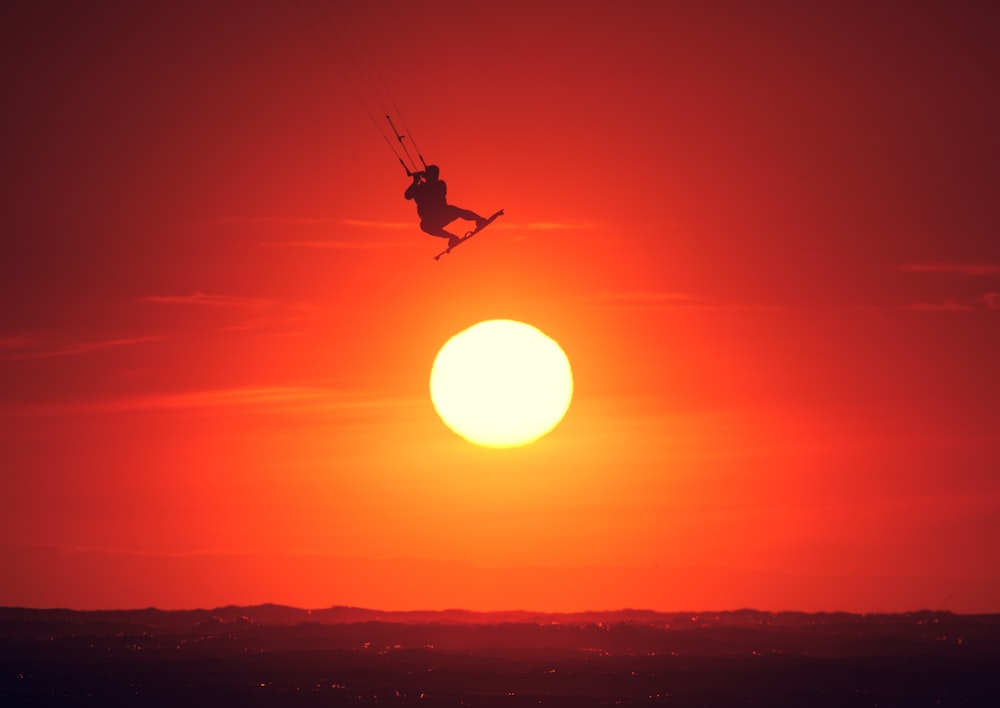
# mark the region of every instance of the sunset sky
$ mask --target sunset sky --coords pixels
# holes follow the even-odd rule
[[[354,605],[385,609],[716,609],[1000,612],[1000,12],[988,2],[597,2],[428,0],[423,2],[274,1],[63,2],[16,0],[0,5],[0,234],[0,605],[87,608],[183,608],[273,602],[306,607]],[[427,383],[436,352],[453,333],[492,317],[531,323],[561,344],[573,367],[576,394],[564,422],[537,443],[508,451],[475,447],[445,428],[431,404]],[[504,207],[505,217],[438,263],[442,241],[420,232],[405,173],[370,118],[360,70],[347,57],[345,37],[360,40],[427,161],[439,164],[453,202],[485,214]],[[330,18],[351,18],[352,32],[338,35]]]

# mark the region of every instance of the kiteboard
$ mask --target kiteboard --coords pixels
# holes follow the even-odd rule
[[[435,256],[434,257],[435,261],[439,260],[441,256],[446,255],[463,243],[490,225],[495,219],[504,214],[504,210],[501,209],[488,218],[482,225],[470,231],[469,231],[454,244]]]

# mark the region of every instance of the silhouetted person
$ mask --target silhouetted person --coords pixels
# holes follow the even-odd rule
[[[459,242],[459,237],[445,230],[445,226],[458,218],[476,222],[476,228],[480,228],[486,224],[487,220],[474,212],[447,203],[446,194],[447,188],[445,182],[439,179],[439,168],[434,165],[427,165],[425,171],[413,173],[413,181],[404,194],[405,199],[416,201],[418,214],[421,219],[420,228],[425,232],[435,236],[449,239],[449,249]]]

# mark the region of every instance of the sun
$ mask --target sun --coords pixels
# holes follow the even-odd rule
[[[488,320],[476,324],[451,337],[437,354],[430,374],[430,395],[435,408],[446,425],[463,438],[478,445],[496,448],[516,447],[533,442],[548,433],[562,420],[571,402],[573,391],[572,371],[566,354],[555,341],[533,326],[513,320]]]

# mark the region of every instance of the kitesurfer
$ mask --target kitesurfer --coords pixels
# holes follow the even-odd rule
[[[423,231],[431,235],[449,239],[449,249],[458,244],[460,240],[458,236],[447,231],[443,228],[457,219],[462,219],[475,222],[477,230],[484,227],[488,220],[475,212],[447,203],[446,194],[447,190],[446,183],[439,179],[440,169],[435,165],[426,165],[425,170],[412,173],[413,182],[404,193],[405,198],[416,202],[418,214],[421,218],[420,227]]]

